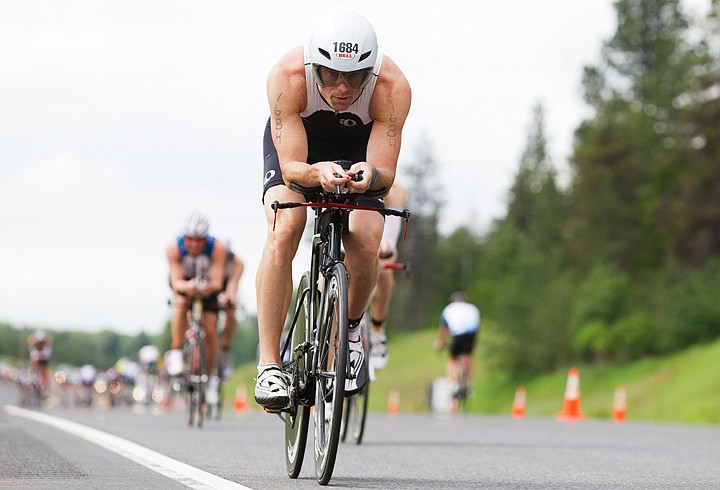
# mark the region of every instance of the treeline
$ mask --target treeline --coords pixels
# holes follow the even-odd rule
[[[155,335],[149,335],[143,332],[133,336],[126,335],[108,330],[93,333],[67,330],[44,329],[53,341],[53,364],[67,364],[73,366],[81,366],[85,364],[91,364],[103,370],[110,368],[123,356],[136,361],[139,348],[150,343],[157,346],[160,352],[164,353],[170,345],[170,327],[168,321],[162,333]],[[256,358],[257,344],[257,326],[255,317],[248,317],[239,322],[235,330],[230,355],[235,365]],[[6,323],[0,323],[0,357],[11,358],[22,361],[28,361],[27,338],[37,329],[33,328],[18,328]]]
[[[615,35],[603,44],[598,65],[584,67],[584,98],[594,113],[576,129],[569,185],[560,187],[556,170],[548,155],[542,106],[536,107],[527,142],[509,197],[507,216],[494,222],[491,230],[482,236],[465,227],[446,237],[437,232],[439,204],[426,196],[442,196],[441,190],[428,188],[437,170],[430,146],[419,149],[412,171],[410,210],[414,212],[409,239],[400,245],[401,259],[418,264],[407,277],[400,276],[389,321],[400,328],[434,327],[450,292],[461,289],[482,309],[485,326],[480,344],[495,371],[519,379],[580,361],[626,361],[649,355],[667,353],[720,336],[720,172],[720,2],[713,0],[708,16],[694,23],[680,11],[678,0],[620,0],[614,4],[618,19]]]

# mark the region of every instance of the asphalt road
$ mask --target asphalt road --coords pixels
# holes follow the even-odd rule
[[[574,423],[542,418],[515,420],[508,416],[458,416],[370,414],[363,445],[341,444],[330,488],[405,489],[519,488],[523,489],[568,488],[610,489],[621,488],[720,488],[720,427],[586,420]],[[116,408],[45,407],[37,410],[18,409],[13,385],[0,384],[0,488],[103,489],[248,488],[252,489],[317,488],[312,454],[308,451],[300,478],[292,480],[286,476],[283,449],[283,423],[275,416],[252,410],[241,414],[228,411],[220,421],[208,421],[202,429],[186,427],[182,408],[162,412]]]

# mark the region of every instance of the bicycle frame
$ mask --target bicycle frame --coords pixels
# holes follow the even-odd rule
[[[341,254],[342,235],[347,225],[349,212],[353,210],[363,210],[374,211],[384,214],[392,214],[402,217],[407,221],[410,215],[408,209],[401,212],[391,210],[359,205],[348,202],[334,202],[340,199],[351,201],[356,197],[341,193],[332,194],[316,189],[308,189],[293,185],[296,189],[308,195],[308,191],[320,200],[303,203],[284,203],[274,202],[271,206],[276,213],[281,209],[300,207],[312,207],[315,213],[314,226],[311,249],[310,285],[319,284],[320,279],[327,280],[328,271],[331,271],[335,264],[342,263]],[[313,342],[312,348],[313,352],[311,376],[316,377],[319,372],[317,361],[317,318],[326,305],[326,299],[325,290],[319,291],[315,288],[310,287],[302,291],[303,295],[309,294],[310,314],[313,326],[311,333]],[[288,339],[292,336],[294,328],[296,328],[299,311],[296,311],[288,334]],[[287,358],[290,342],[287,340],[282,350],[282,358]],[[398,266],[389,268],[405,268],[404,263]]]
[[[293,189],[311,198],[309,202],[272,203],[271,208],[277,214],[278,210],[299,207],[312,207],[315,213],[311,252],[311,269],[303,275],[296,296],[296,308],[281,355],[285,359],[284,368],[292,378],[289,384],[289,406],[276,412],[286,424],[286,459],[289,477],[296,478],[300,472],[307,434],[310,406],[315,405],[315,462],[318,482],[324,485],[328,483],[333,471],[340,434],[346,378],[349,374],[347,273],[342,255],[342,237],[348,228],[350,210],[365,210],[401,216],[407,221],[410,213],[406,210],[401,212],[356,204],[357,195],[344,193],[338,186],[333,194],[318,188],[308,189],[291,183]],[[302,313],[305,325],[298,325]],[[370,198],[386,194],[383,190]],[[296,328],[306,329],[303,336]]]
[[[196,421],[198,427],[202,427],[204,416],[205,392],[205,385],[208,380],[208,375],[205,371],[205,357],[204,332],[202,327],[203,307],[203,298],[196,293],[193,298],[188,327],[185,333],[185,341],[188,351],[184,353],[189,357],[189,371],[186,375],[186,387],[188,391],[188,405],[187,409],[188,425],[192,427]],[[196,281],[201,280],[201,271],[197,270]]]

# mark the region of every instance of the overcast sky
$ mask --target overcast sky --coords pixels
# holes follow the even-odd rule
[[[505,212],[507,194],[523,150],[534,104],[544,104],[551,156],[561,173],[565,172],[574,130],[588,113],[579,92],[583,66],[598,62],[601,43],[614,33],[615,16],[611,0],[535,0],[495,1],[377,0],[358,2],[285,1],[259,2],[205,0],[45,1],[0,2],[0,320],[16,325],[93,331],[109,328],[128,334],[160,332],[169,315],[165,246],[176,235],[181,217],[194,208],[204,211],[211,219],[211,233],[230,243],[247,265],[240,287],[241,301],[249,312],[256,311],[254,281],[266,229],[261,205],[262,167],[262,134],[268,113],[264,84],[270,67],[290,48],[304,43],[316,18],[333,6],[357,9],[375,25],[381,50],[397,62],[413,86],[413,103],[403,137],[399,178],[422,140],[431,140],[445,190],[444,232],[464,223],[480,231]],[[687,3],[697,10],[711,0],[692,0]]]

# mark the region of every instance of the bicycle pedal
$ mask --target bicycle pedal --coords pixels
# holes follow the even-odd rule
[[[283,409],[282,408],[278,408],[262,407],[263,410],[268,413],[273,414],[277,414],[281,413]]]

